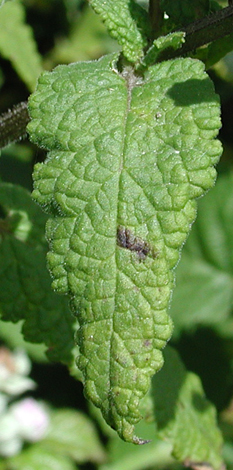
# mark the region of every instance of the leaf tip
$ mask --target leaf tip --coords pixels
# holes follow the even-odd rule
[[[147,440],[140,438],[136,436],[133,436],[132,442],[137,445],[142,445],[147,444],[151,442],[151,440]]]

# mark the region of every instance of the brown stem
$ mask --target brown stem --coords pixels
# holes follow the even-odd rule
[[[30,119],[28,112],[27,102],[21,102],[15,106],[10,110],[0,116],[0,148],[4,147],[10,143],[14,142],[23,138],[26,136],[26,127]]]
[[[186,39],[184,45],[179,49],[175,51],[168,50],[164,51],[159,58],[159,61],[166,60],[174,57],[181,56],[189,52],[193,51],[197,48],[209,43],[215,40],[228,35],[233,32],[233,5],[229,5],[229,6],[213,14],[196,21],[185,27],[180,29],[186,33]]]

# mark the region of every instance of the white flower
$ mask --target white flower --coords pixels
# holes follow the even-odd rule
[[[35,442],[43,438],[48,428],[49,424],[49,416],[45,409],[43,405],[42,405],[32,398],[26,398],[12,405],[9,409],[12,417],[14,418],[18,425],[18,434],[24,439],[31,442]]]
[[[20,438],[16,437],[15,437],[10,440],[4,441],[0,441],[0,455],[7,458],[7,457],[11,457],[17,454],[21,451],[23,443],[23,442]]]
[[[17,349],[13,354],[14,359],[14,363],[16,371],[19,375],[23,375],[25,376],[29,375],[29,374],[31,370],[31,361],[23,350]]]
[[[7,457],[13,456],[21,450],[23,444],[23,440],[18,434],[18,424],[14,418],[10,414],[6,412],[0,419],[0,455]]]
[[[0,391],[6,393],[10,395],[15,395],[20,394],[30,389],[34,389],[36,385],[34,381],[27,377],[30,371],[31,367],[30,360],[24,352],[20,350],[13,353],[3,347],[0,350]]]
[[[25,440],[31,442],[36,442],[44,437],[50,422],[49,416],[43,405],[42,405],[32,398],[27,398],[11,405],[0,418],[0,454],[4,457],[10,457],[19,453]]]

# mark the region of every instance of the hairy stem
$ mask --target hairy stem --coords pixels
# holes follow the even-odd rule
[[[174,57],[181,56],[215,40],[228,35],[233,32],[233,5],[229,5],[229,6],[213,14],[196,21],[185,27],[180,29],[186,33],[186,40],[183,46],[179,49],[175,51],[167,50],[163,52],[159,58],[159,61],[166,60]]]
[[[9,144],[22,138],[26,136],[26,127],[29,121],[29,116],[28,111],[27,102],[21,102],[15,106],[10,110],[0,116],[0,148],[2,148]]]

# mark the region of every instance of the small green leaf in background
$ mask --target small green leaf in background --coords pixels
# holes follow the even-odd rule
[[[50,243],[49,266],[53,279],[53,288],[59,292],[69,294],[80,325],[78,340],[81,353],[78,364],[83,374],[86,395],[96,406],[100,407],[107,422],[127,441],[137,443],[145,442],[134,435],[134,426],[141,418],[139,406],[150,386],[150,378],[163,364],[161,350],[171,336],[172,324],[167,312],[174,278],[174,269],[179,259],[181,249],[196,215],[196,199],[214,184],[216,173],[214,167],[221,153],[221,144],[215,139],[220,125],[219,104],[211,81],[204,71],[202,62],[190,59],[179,59],[161,63],[149,68],[143,77],[133,73],[132,68],[126,67],[121,74],[117,69],[118,54],[103,57],[98,62],[86,62],[57,67],[52,73],[45,73],[40,77],[37,90],[30,99],[31,121],[28,128],[32,140],[51,151],[45,164],[37,164],[34,173],[34,198],[52,215],[47,224],[47,237]]]
[[[69,409],[64,409],[60,410],[57,410],[51,413],[51,423],[49,431],[43,441],[43,446],[52,453],[56,455],[59,454],[68,456],[72,459],[81,464],[90,461],[94,463],[103,463],[106,459],[105,451],[98,437],[94,424],[85,414]]]
[[[74,325],[75,321],[69,310],[66,298],[58,296],[51,291],[50,280],[46,267],[45,257],[47,246],[44,237],[45,224],[47,217],[32,200],[29,192],[18,186],[6,183],[0,183],[0,206],[3,217],[0,221],[0,233],[1,237],[0,250],[1,263],[0,268],[0,279],[1,283],[0,298],[1,317],[6,321],[16,322],[22,319],[24,320],[23,332],[26,340],[33,342],[44,342],[49,348],[49,357],[53,360],[59,360],[63,362],[71,362],[72,352],[74,345]]]
[[[207,70],[211,67],[215,66],[214,69],[216,73],[222,77],[228,82],[228,72],[226,64],[226,55],[232,51],[233,47],[233,32],[232,34],[214,41],[205,47],[199,48],[193,55],[194,57],[199,59],[203,61]]]
[[[108,0],[107,2],[103,0],[89,0],[90,4],[104,22],[111,36],[116,39],[121,46],[124,55],[130,62],[137,63],[143,56],[143,50],[147,43],[147,37],[150,32],[150,27],[147,12],[134,1],[124,0]]]
[[[30,91],[35,90],[36,81],[42,70],[41,59],[36,46],[31,28],[25,23],[25,14],[23,5],[17,0],[13,2],[7,2],[0,11],[0,53],[4,59],[10,60],[17,73],[25,83]]]
[[[183,252],[181,261],[177,269],[176,286],[173,296],[170,312],[175,324],[175,331],[177,335],[184,330],[200,326],[212,326],[230,336],[233,330],[231,316],[233,301],[233,180],[232,174],[219,175],[216,186],[202,199],[198,203],[198,216]]]
[[[233,83],[233,52],[231,51],[214,67],[214,69],[216,72],[216,74],[227,82],[231,84]]]
[[[52,453],[46,450],[41,444],[37,444],[29,447],[28,449],[13,458],[8,459],[4,462],[0,463],[0,470],[7,470],[11,468],[15,470],[66,470],[78,470],[78,468],[74,461],[73,461],[67,456],[61,455],[57,453]]]
[[[216,417],[216,412],[213,405],[205,398],[204,393],[199,377],[193,373],[187,372],[178,355],[174,349],[168,346],[164,352],[165,362],[163,369],[152,379],[155,411],[155,417],[159,436],[172,444],[172,455],[180,462],[191,468],[202,468],[205,464],[209,469],[220,470],[224,468],[221,455],[222,451],[222,436],[217,426]]]

